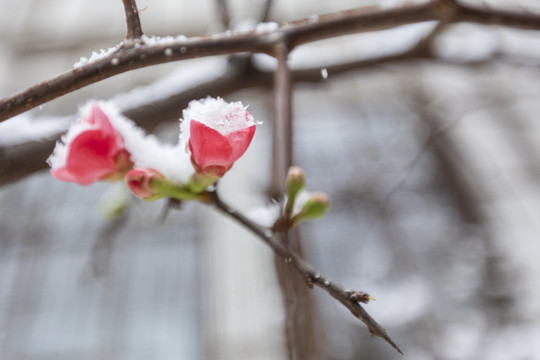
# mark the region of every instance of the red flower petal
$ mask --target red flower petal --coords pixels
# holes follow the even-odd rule
[[[217,131],[195,120],[191,120],[190,127],[190,132],[189,147],[192,154],[192,160],[194,164],[200,171],[204,171],[204,168],[220,166],[229,169],[233,164],[235,160],[233,158],[234,150],[227,138]]]
[[[51,169],[51,175],[57,179],[64,181],[72,182],[76,181],[74,177],[69,173],[65,167],[61,167],[63,168]],[[89,185],[87,184],[80,184],[83,185]]]
[[[245,152],[249,146],[252,140],[255,133],[256,127],[257,126],[253,125],[252,126],[239,130],[233,132],[226,136],[227,139],[233,150],[232,157],[233,162],[240,158]]]
[[[111,123],[107,115],[106,115],[98,104],[92,104],[88,116],[83,119],[83,122],[87,122],[91,124],[93,128],[101,131],[103,135],[108,135],[115,136],[116,132]]]
[[[148,199],[157,194],[152,185],[153,179],[163,178],[163,175],[153,169],[134,169],[126,173],[125,178],[125,182],[128,187],[133,194],[138,197],[144,199]]]
[[[114,137],[105,135],[100,130],[88,130],[78,135],[69,145],[65,168],[78,184],[85,185],[96,181],[115,170],[115,156],[118,150],[118,146]]]

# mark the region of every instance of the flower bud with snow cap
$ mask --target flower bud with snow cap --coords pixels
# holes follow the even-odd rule
[[[89,185],[97,181],[104,180],[113,181],[122,179],[124,175],[133,165],[130,159],[130,153],[125,149],[123,137],[119,134],[113,125],[109,116],[99,103],[91,103],[82,109],[80,119],[70,127],[68,131],[56,145],[52,155],[46,160],[51,167],[51,174],[59,180],[75,182],[81,185]]]
[[[189,106],[183,113],[183,120],[181,124],[181,142],[185,143],[191,154],[191,161],[195,169],[195,174],[191,177],[190,188],[195,192],[202,192],[207,187],[213,184],[225,174],[241,156],[245,153],[251,142],[255,133],[256,123],[253,117],[240,102],[227,103],[222,98],[208,98],[190,102]]]

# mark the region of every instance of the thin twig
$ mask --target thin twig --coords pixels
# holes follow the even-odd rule
[[[143,34],[141,25],[139,15],[138,9],[136,4],[136,0],[123,0],[124,8],[126,17],[127,33],[126,40],[133,40],[140,39]]]
[[[277,44],[274,52],[277,60],[277,68],[274,74],[274,113],[272,151],[273,166],[272,171],[272,187],[271,191],[274,198],[284,194],[283,181],[286,177],[287,170],[292,164],[292,126],[291,122],[292,104],[291,77],[290,70],[287,63],[288,54],[288,50],[284,42]]]
[[[265,243],[280,257],[300,274],[310,288],[314,285],[319,287],[328,293],[347,308],[368,327],[371,334],[382,338],[401,354],[403,354],[401,350],[389,336],[384,328],[370,316],[368,312],[359,304],[359,301],[366,302],[370,299],[367,293],[347,289],[331,280],[294,253],[280,244],[275,238],[271,231],[263,228],[254,223],[242,214],[223,202],[215,191],[210,193],[211,203],[214,207],[226,215],[238,222],[253,233]]]
[[[127,31],[126,40],[133,40],[140,39],[143,34],[141,25],[141,21],[139,18],[139,9],[137,9],[137,5],[134,0],[122,0],[124,3],[124,10],[126,13],[126,19]]]
[[[220,17],[221,23],[224,30],[228,30],[229,29],[231,24],[231,20],[226,0],[216,0],[216,3]]]

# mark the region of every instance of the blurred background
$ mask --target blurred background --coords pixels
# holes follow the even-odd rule
[[[331,198],[332,209],[323,220],[299,226],[305,257],[325,274],[350,288],[366,291],[377,299],[365,307],[405,352],[406,359],[540,359],[540,239],[540,121],[540,33],[467,23],[442,26],[432,22],[340,37],[301,46],[291,53],[290,63],[297,80],[294,87],[294,162],[307,172],[307,189],[325,191]],[[272,252],[249,232],[201,204],[187,204],[163,217],[166,201],[147,203],[130,198],[121,188],[103,182],[86,188],[55,180],[44,170],[15,181],[5,181],[0,190],[0,360],[88,359],[285,359],[284,312]],[[270,80],[218,82],[231,76],[231,62],[224,56],[159,65],[122,74],[57,99],[0,125],[0,158],[2,162],[26,146],[45,142],[64,130],[79,106],[90,99],[110,99],[134,118],[153,121],[147,128],[167,141],[176,142],[184,99],[211,95],[245,103],[257,120],[263,121],[250,148],[219,185],[223,198],[243,212],[266,205],[270,178],[273,97]],[[122,1],[0,0],[0,98],[70,69],[82,58],[116,45],[126,36]],[[372,338],[363,324],[323,291],[313,289],[313,319],[318,359],[396,359],[404,358],[378,338]],[[147,36],[194,36],[224,31],[215,1],[139,0],[142,26]],[[327,2],[274,0],[266,21],[284,22],[359,6],[399,7],[404,1],[337,1]],[[250,29],[258,23],[264,0],[230,0],[231,26],[236,29]],[[538,1],[468,1],[466,3],[540,15]],[[259,71],[272,72],[274,59],[256,54],[250,62]],[[121,217],[107,219],[107,209],[118,201],[130,204]]]

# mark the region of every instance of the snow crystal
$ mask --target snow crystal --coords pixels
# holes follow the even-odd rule
[[[178,41],[182,41],[187,39],[188,38],[183,35],[174,36],[167,36],[163,37],[157,36],[153,36],[143,35],[142,38],[143,42],[147,45],[164,45],[174,43]]]
[[[327,68],[322,68],[321,71],[321,75],[323,79],[327,79],[328,77],[328,73]]]
[[[282,204],[277,202],[273,202],[265,206],[261,206],[250,210],[246,215],[250,220],[260,225],[268,228],[272,227],[281,214]]]
[[[99,60],[104,58],[110,55],[116,51],[120,48],[121,44],[118,44],[117,46],[111,47],[106,50],[102,49],[99,50],[99,52],[94,51],[90,57],[91,58],[81,57],[79,61],[73,65],[75,69],[76,68],[80,67]]]
[[[188,108],[183,111],[183,119],[180,126],[180,138],[182,143],[187,144],[190,132],[190,120],[196,120],[220,132],[221,134],[226,135],[232,132],[257,124],[254,120],[252,115],[246,112],[247,108],[240,102],[236,102],[228,103],[221,98],[214,98],[209,97],[199,100],[194,100],[189,103]]]
[[[116,51],[119,50],[123,43],[121,43],[114,46],[107,49],[108,50],[101,49],[98,51],[93,51],[89,58],[83,57],[77,62],[74,64],[74,68],[77,68],[99,60],[111,55]],[[178,41],[182,41],[187,39],[184,35],[173,36],[168,36],[164,37],[143,35],[141,38],[146,45],[164,45],[174,43]],[[111,61],[113,65],[117,65],[119,60],[115,58]],[[135,44],[135,47],[140,47],[140,44]]]
[[[261,33],[267,33],[272,32],[278,29],[279,29],[279,24],[275,22],[268,22],[264,23],[259,23],[255,28],[255,32],[260,34]]]

